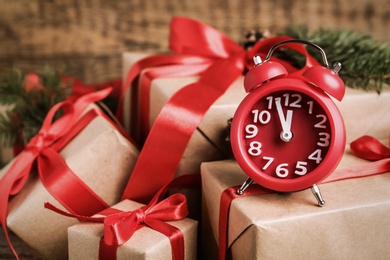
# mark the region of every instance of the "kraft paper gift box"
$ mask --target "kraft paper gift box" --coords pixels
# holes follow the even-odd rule
[[[373,91],[367,91],[359,89],[355,89],[347,88],[345,98],[340,102],[335,102],[339,109],[343,117],[347,134],[346,138],[347,138],[346,142],[349,143],[364,135],[371,135],[378,139],[387,138],[390,133],[390,87],[384,87],[383,91],[379,94]]]
[[[225,141],[226,133],[227,120],[233,117],[235,111],[242,100],[246,95],[243,85],[243,81],[244,77],[242,76],[235,81],[229,88],[209,109],[193,135],[184,154],[176,174],[199,172],[201,162],[218,160],[229,158],[230,154],[230,149],[229,144]],[[386,137],[389,132],[388,128],[378,122],[390,122],[390,110],[388,105],[390,102],[390,89],[385,89],[379,96],[376,92],[347,88],[345,97],[341,102],[335,101],[343,117],[347,131],[347,143],[365,134],[369,134],[379,138]],[[172,95],[181,88],[196,81],[198,77],[183,77],[179,78],[157,78],[151,82],[149,126],[151,126],[164,106]],[[130,67],[135,63],[151,54],[127,52],[123,54],[123,79],[125,79]],[[124,124],[127,130],[134,126],[131,120],[130,111],[131,107],[130,100],[130,93],[125,94],[124,111]]]
[[[138,151],[132,143],[127,139],[109,122],[103,116],[99,116],[94,119],[72,140],[59,152],[71,170],[90,188],[109,205],[115,204],[120,198],[138,155]],[[61,205],[45,188],[36,174],[31,174],[30,178],[23,189],[16,196],[12,197],[9,203],[9,212],[7,220],[7,225],[14,233],[47,259],[67,259],[67,228],[78,222],[74,219],[60,217],[55,213],[44,209],[44,202],[49,202],[58,207],[64,209]],[[10,166],[12,162],[0,171],[1,177]]]
[[[168,237],[148,227],[144,226],[136,231],[131,238],[117,249],[117,259],[130,259],[134,260],[149,259],[172,259],[171,245]],[[98,259],[99,247],[99,242],[104,228],[102,223],[83,222],[75,225],[68,229],[69,255],[69,260],[88,259]],[[184,249],[185,259],[190,260],[195,260],[197,256],[197,221],[187,218],[180,220],[166,222],[180,229],[184,237]],[[124,211],[134,210],[139,208],[144,205],[130,200],[125,200],[112,207]]]
[[[390,207],[390,173],[386,173],[368,177],[351,179],[318,185],[327,204],[322,207],[316,206],[316,200],[309,189],[288,194],[276,193],[249,196],[235,199],[230,206],[228,243],[233,259],[387,259],[390,254],[390,221],[389,217]],[[202,182],[203,215],[202,232],[202,252],[204,259],[216,259],[218,255],[217,249],[219,218],[219,206],[221,193],[227,188],[242,184],[247,177],[233,159],[223,161],[203,163],[201,168]],[[357,158],[347,149],[339,168],[367,163],[367,161]]]

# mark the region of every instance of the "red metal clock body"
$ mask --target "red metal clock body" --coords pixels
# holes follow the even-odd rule
[[[246,76],[244,83],[245,88],[249,93],[240,104],[232,120],[230,137],[233,153],[238,163],[249,178],[262,186],[273,190],[285,192],[295,191],[309,188],[322,180],[332,173],[341,159],[345,148],[345,130],[342,117],[337,107],[329,95],[341,100],[345,91],[345,86],[337,74],[340,65],[336,65],[336,70],[329,69],[326,60],[326,66],[307,66],[297,73],[288,74],[280,64],[268,60],[274,49],[272,49],[264,62],[258,61],[256,65]],[[280,43],[277,47],[292,42],[312,44],[301,40],[292,40]]]

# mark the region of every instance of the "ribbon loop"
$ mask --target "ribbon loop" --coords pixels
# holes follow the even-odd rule
[[[130,239],[136,230],[140,228],[142,225],[146,225],[154,229],[158,229],[159,223],[166,221],[180,220],[186,217],[188,213],[187,205],[185,196],[181,194],[175,194],[156,204],[144,206],[133,211],[123,212],[106,216],[104,223],[104,240],[107,245],[121,245]],[[147,221],[150,220],[157,220],[157,222],[153,221]]]
[[[351,151],[355,153],[357,156],[367,160],[375,161],[383,159],[390,158],[390,148],[385,146],[380,142],[378,140],[371,136],[366,135],[357,139],[350,144]],[[390,135],[389,137],[389,142],[390,140]]]
[[[221,32],[212,27],[186,17],[174,17],[171,22],[169,44],[171,50],[177,53],[184,54],[188,54],[213,58],[229,58],[232,54],[243,51],[241,47]]]

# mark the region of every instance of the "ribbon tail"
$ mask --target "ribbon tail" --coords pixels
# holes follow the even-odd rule
[[[140,133],[135,133],[136,137],[140,136],[140,140],[144,142],[149,131],[150,127],[149,123],[150,111],[150,102],[151,82],[158,78],[181,77],[194,76],[199,75],[210,66],[209,62],[204,64],[186,64],[172,65],[160,67],[152,68],[145,71],[142,75],[139,80],[140,91],[139,95],[140,99],[139,106],[134,108],[135,110],[133,115],[134,119],[133,121],[136,121],[135,128],[136,129],[132,128],[132,130],[140,130]],[[136,104],[138,100],[134,100],[133,103]]]
[[[11,192],[12,184],[6,184],[8,183],[8,179],[11,179],[6,175],[1,179],[0,184],[0,220],[4,234],[8,244],[16,259],[19,259],[18,255],[14,247],[13,246],[9,236],[7,225],[7,219],[9,200],[9,196]]]
[[[228,247],[229,247],[228,243],[229,223],[229,214],[230,206],[233,200],[240,197],[256,195],[261,194],[271,193],[272,191],[258,185],[254,184],[249,186],[245,191],[244,195],[238,195],[236,191],[241,187],[237,186],[226,188],[221,195],[219,217],[219,260],[223,260],[227,259]]]
[[[385,173],[390,171],[390,158],[384,159],[377,161],[367,163],[362,165],[358,165],[346,168],[342,168],[335,171],[325,179],[321,183],[326,183],[343,180],[348,179],[356,178],[360,178]]]
[[[110,206],[108,205],[81,180],[73,172],[68,166],[60,155],[56,151],[51,148],[46,148],[38,158],[38,169],[41,181],[50,194],[66,208],[71,212],[83,215],[92,215]]]
[[[103,235],[100,240],[99,245],[99,260],[116,260],[117,247],[119,246],[115,245],[109,245],[105,243],[104,235]]]
[[[105,98],[111,93],[112,89],[112,87],[108,87],[99,91],[93,92],[82,96],[75,101],[74,105],[74,109],[77,111],[84,111],[89,104],[90,106],[90,104],[101,100]]]
[[[169,224],[159,220],[153,219],[147,219],[144,223],[153,229],[163,234],[169,238],[171,246],[172,258],[174,260],[184,260],[185,256],[184,247],[185,249],[184,241],[184,237],[180,229],[177,228]]]
[[[7,227],[7,223],[6,219],[7,217],[8,201],[8,197],[5,197],[1,196],[0,199],[0,209],[1,207],[0,215],[1,223],[4,234],[8,244],[16,259],[19,259],[18,255],[14,247],[13,246],[11,241],[9,235]]]
[[[236,190],[241,187],[239,186],[235,186],[237,187],[232,187],[225,190],[223,192],[221,196],[220,204],[219,219],[219,244],[218,242],[219,248],[219,260],[225,260],[226,258],[226,254],[228,247],[228,235],[229,217],[229,213],[231,202],[239,196],[236,194]]]
[[[28,175],[31,170],[32,164],[31,162],[34,160],[35,155],[31,153],[24,152],[18,156],[5,174],[0,180],[0,220],[7,242],[15,257],[19,259],[16,251],[11,242],[8,231],[7,226],[7,219],[9,200],[10,195],[19,193],[18,192],[22,189],[28,178]]]
[[[101,223],[104,221],[105,217],[93,217],[80,215],[72,213],[69,213],[60,209],[48,202],[45,202],[44,205],[45,208],[64,216],[73,218],[77,218],[80,222],[81,221],[98,222]]]

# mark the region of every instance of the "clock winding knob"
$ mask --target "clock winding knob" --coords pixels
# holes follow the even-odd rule
[[[260,56],[259,55],[255,55],[253,58],[253,59],[255,66],[260,65],[262,62],[262,60]]]

